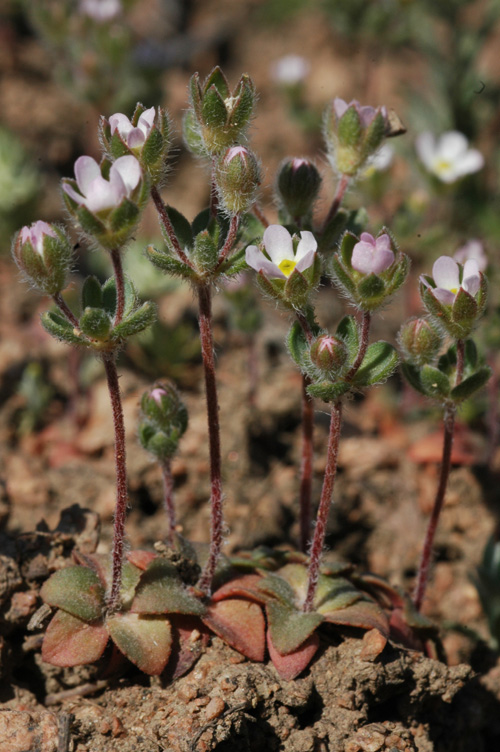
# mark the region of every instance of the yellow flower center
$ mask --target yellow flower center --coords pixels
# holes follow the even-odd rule
[[[451,167],[452,166],[450,162],[445,160],[438,160],[435,164],[435,172],[438,174],[448,172]]]
[[[293,271],[297,263],[293,260],[285,259],[278,264],[279,268],[286,277],[289,277]]]

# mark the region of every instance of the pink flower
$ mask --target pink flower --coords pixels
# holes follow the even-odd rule
[[[352,100],[348,103],[344,100],[338,97],[335,97],[333,104],[334,111],[338,121],[344,114],[349,107],[354,106],[358,113],[362,124],[365,128],[370,125],[379,111],[380,111],[384,118],[387,118],[387,111],[384,106],[377,108],[369,106],[361,106],[357,100]]]
[[[447,305],[452,305],[460,289],[464,290],[468,293],[473,296],[478,292],[481,284],[480,272],[477,261],[473,259],[468,259],[463,267],[462,280],[460,282],[460,266],[453,258],[446,256],[442,256],[436,260],[433,266],[432,277],[436,287],[432,287],[424,276],[420,278],[422,283],[431,290],[432,294],[441,302]]]
[[[24,226],[20,232],[21,242],[23,243],[30,242],[33,248],[39,255],[43,255],[43,245],[45,236],[49,236],[54,238],[58,238],[52,227],[47,223],[41,220],[34,222],[31,226]]]
[[[131,148],[139,148],[143,146],[149,135],[153,126],[156,113],[155,108],[151,107],[143,112],[140,116],[135,128],[128,117],[121,113],[116,113],[109,118],[109,124],[112,136],[116,130],[124,142]]]
[[[102,176],[100,167],[94,159],[88,156],[81,156],[75,163],[75,176],[79,194],[69,182],[63,182],[63,190],[78,204],[85,207],[92,212],[98,212],[114,208],[120,205],[124,198],[129,197],[138,184],[141,178],[141,168],[137,159],[131,155],[126,155],[116,160],[111,166],[108,181]]]
[[[313,264],[317,247],[317,243],[312,233],[308,231],[302,231],[300,240],[294,253],[292,237],[286,228],[279,225],[270,225],[265,231],[263,237],[264,252],[256,246],[249,246],[246,250],[246,258],[247,264],[258,272],[262,271],[267,276],[273,278],[287,279],[295,269],[300,272],[308,268]]]
[[[454,253],[453,259],[461,264],[465,264],[467,260],[472,259],[476,261],[480,272],[485,271],[488,265],[488,259],[484,250],[483,244],[478,239],[471,239]]]
[[[391,242],[389,236],[384,233],[375,239],[371,234],[365,232],[361,234],[360,240],[354,247],[351,260],[351,265],[353,269],[364,274],[379,274],[387,269],[393,264],[395,257],[391,247]]]
[[[160,387],[155,387],[150,393],[150,398],[154,399],[158,406],[162,408],[162,398],[166,396],[167,394],[164,388]]]

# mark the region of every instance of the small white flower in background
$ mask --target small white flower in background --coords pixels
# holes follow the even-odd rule
[[[58,238],[52,227],[47,223],[41,220],[34,222],[31,226],[25,226],[20,230],[21,243],[30,242],[33,248],[39,255],[43,255],[43,245],[45,236],[49,236],[54,238]]]
[[[294,254],[294,245],[290,233],[283,227],[279,225],[270,225],[265,231],[263,237],[264,252],[256,246],[249,246],[246,250],[246,263],[258,272],[262,271],[264,275],[273,278],[287,279],[295,269],[301,273],[313,264],[317,247],[317,243],[312,233],[308,231],[302,231],[300,240]]]
[[[388,144],[383,144],[368,162],[367,167],[364,173],[364,177],[369,177],[376,172],[382,172],[388,170],[394,159],[395,153],[393,148]]]
[[[135,128],[129,118],[125,115],[121,113],[116,113],[109,118],[109,124],[112,136],[116,130],[125,143],[131,148],[139,148],[143,146],[149,135],[152,129],[156,113],[154,107],[143,112],[140,116]]]
[[[360,237],[360,240],[354,247],[351,259],[351,265],[354,270],[366,274],[379,274],[387,269],[393,264],[395,257],[391,247],[390,237],[384,233],[375,239],[370,233],[363,232]]]
[[[460,264],[464,264],[471,259],[476,261],[481,272],[485,271],[488,265],[488,259],[481,241],[476,239],[471,239],[456,251],[453,257],[455,261],[459,262]]]
[[[272,78],[278,83],[287,86],[292,86],[301,83],[307,76],[310,70],[310,65],[306,59],[296,54],[291,54],[283,57],[274,62],[271,68]]]
[[[441,302],[448,305],[452,305],[460,289],[464,290],[468,293],[473,296],[478,292],[481,284],[480,277],[480,272],[477,261],[470,259],[466,261],[463,267],[462,278],[460,282],[460,266],[454,259],[448,256],[442,256],[436,260],[433,266],[432,273],[432,278],[436,286],[434,289],[423,275],[420,279],[422,283],[431,290],[432,294]]]
[[[450,184],[455,182],[466,175],[479,171],[484,165],[484,157],[477,149],[469,148],[469,143],[467,139],[462,133],[455,131],[444,132],[438,139],[430,132],[421,133],[416,140],[416,150],[419,157],[426,169],[444,183]]]
[[[120,0],[81,0],[79,8],[80,12],[98,22],[104,22],[112,19],[118,15],[122,10],[122,6]]]
[[[141,168],[137,159],[131,155],[126,155],[116,160],[111,166],[108,181],[102,176],[100,167],[94,159],[88,156],[79,157],[75,163],[75,177],[80,194],[69,183],[63,182],[63,189],[75,202],[93,212],[97,212],[117,207],[125,197],[129,197],[132,192],[137,186],[141,178]]]

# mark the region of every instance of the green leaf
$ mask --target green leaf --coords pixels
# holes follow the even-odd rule
[[[170,255],[156,249],[152,246],[148,246],[146,249],[146,254],[150,261],[158,268],[172,275],[180,277],[189,280],[196,276],[196,272],[184,263]]]
[[[166,206],[166,211],[174,230],[176,236],[182,248],[191,249],[193,242],[193,235],[191,225],[181,212],[170,206]],[[167,244],[171,245],[168,238],[166,238]]]
[[[84,335],[93,340],[103,341],[107,339],[111,329],[111,322],[108,314],[103,310],[99,308],[86,308],[83,313],[80,319],[80,326]]]
[[[104,310],[108,313],[110,317],[114,316],[116,311],[117,298],[116,289],[116,281],[114,277],[110,277],[102,286],[102,303]]]
[[[84,621],[91,622],[101,618],[104,606],[104,590],[96,573],[87,567],[79,566],[70,566],[54,573],[42,586],[41,593],[43,600],[51,606],[59,608]]]
[[[172,641],[170,623],[164,618],[131,613],[124,614],[115,614],[107,618],[106,624],[112,640],[123,654],[142,671],[149,675],[157,675],[161,674],[167,663],[170,656]]]
[[[464,352],[464,364],[466,369],[473,369],[477,367],[478,361],[478,352],[475,343],[472,339],[468,339],[465,341]]]
[[[126,338],[141,332],[157,321],[157,307],[155,303],[148,301],[138,309],[129,315],[113,328],[113,338]]]
[[[369,346],[362,364],[353,379],[353,383],[357,386],[368,386],[385,381],[393,372],[397,366],[399,360],[397,352],[392,345],[384,341],[380,341]]]
[[[327,622],[339,625],[365,629],[378,629],[384,636],[388,637],[389,633],[389,626],[388,619],[384,611],[375,603],[371,601],[362,599],[348,607],[341,609],[337,609],[324,613],[324,617]]]
[[[85,279],[82,289],[82,310],[88,307],[93,308],[100,308],[102,305],[102,291],[101,286],[96,277],[90,276]]]
[[[269,573],[262,579],[258,585],[258,589],[267,595],[277,599],[291,608],[293,608],[295,603],[296,594],[292,587],[288,582],[288,581],[276,574]]]
[[[226,125],[227,115],[227,110],[223,99],[219,93],[216,87],[212,85],[204,94],[202,102],[202,117],[204,124],[211,128],[222,129]]]
[[[452,389],[450,395],[454,402],[460,402],[468,398],[485,386],[491,376],[491,369],[485,366],[466,378],[458,385]]]
[[[425,364],[420,371],[420,381],[425,394],[430,397],[447,398],[450,392],[450,385],[448,376],[440,371],[438,368]]]
[[[213,85],[224,99],[228,98],[230,95],[230,89],[226,77],[219,66],[215,66],[206,79],[203,86],[203,90],[206,91]]]
[[[362,593],[346,578],[337,576],[335,577],[320,575],[318,586],[314,602],[315,611],[323,614],[352,605],[363,597]]]
[[[73,345],[84,345],[88,344],[82,336],[76,333],[72,325],[61,315],[55,312],[49,311],[41,315],[41,323],[45,330],[52,336]]]
[[[401,363],[401,367],[403,374],[411,386],[417,391],[426,396],[428,396],[422,384],[420,377],[420,369],[413,364],[406,362]]]
[[[141,577],[131,609],[132,613],[152,614],[173,613],[190,614],[202,616],[205,612],[205,608],[201,601],[188,593],[179,577],[176,569],[170,562],[161,558],[156,558],[149,565]]]
[[[324,382],[313,384],[307,387],[307,393],[312,397],[319,398],[326,402],[330,402],[335,401],[351,390],[351,384],[345,381],[340,380],[332,383],[328,382]]]
[[[354,316],[344,316],[341,320],[336,330],[336,336],[342,339],[347,348],[349,361],[353,361],[355,358],[359,350],[359,330],[358,325]]]
[[[305,362],[306,355],[308,354],[309,348],[307,339],[301,325],[296,320],[292,325],[287,338],[287,344],[291,356],[297,365],[302,368]]]
[[[208,230],[204,230],[196,236],[193,251],[193,257],[198,268],[204,272],[208,272],[214,269],[217,265],[219,256],[218,249]]]
[[[124,276],[124,308],[123,315],[124,317],[133,311],[136,306],[138,301],[138,297],[134,286],[132,282],[128,276]]]
[[[77,618],[69,613],[58,610],[49,624],[45,633],[42,645],[42,659],[46,662],[56,666],[67,667],[96,662],[101,657],[106,647],[109,637],[106,627],[101,624],[90,624]]]
[[[278,601],[269,601],[266,606],[269,628],[273,644],[278,652],[282,655],[286,655],[298,649],[323,621],[325,617],[315,612],[305,613]]]
[[[193,237],[197,235],[201,232],[208,229],[212,219],[210,209],[206,208],[199,212],[196,216],[193,221],[191,227]]]

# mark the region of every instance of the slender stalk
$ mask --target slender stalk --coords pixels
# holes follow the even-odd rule
[[[57,293],[52,296],[54,301],[63,314],[70,322],[76,329],[79,329],[79,322],[75,315],[72,312],[62,297],[61,293]]]
[[[434,540],[440,516],[444,503],[445,495],[451,468],[452,449],[453,443],[456,413],[456,407],[453,403],[445,406],[444,417],[444,431],[442,457],[439,481],[433,507],[427,528],[421,555],[417,577],[417,581],[413,596],[413,602],[418,612],[421,608],[427,587],[432,557]],[[459,384],[463,377],[465,344],[463,340],[457,340],[457,361],[455,385]]]
[[[310,551],[308,574],[308,583],[307,592],[303,607],[304,613],[312,610],[315,595],[319,576],[319,570],[326,532],[329,512],[331,504],[337,467],[338,452],[342,414],[342,405],[340,400],[332,403],[331,408],[331,415],[329,436],[327,452],[327,461],[313,539]]]
[[[121,397],[114,353],[107,353],[103,356],[103,360],[111,402],[115,436],[115,459],[117,490],[113,537],[112,560],[112,582],[111,589],[107,604],[108,611],[112,613],[119,607],[121,581],[122,575],[125,519],[126,515],[127,499],[126,455],[125,444],[125,430]]]
[[[117,325],[122,321],[125,304],[125,285],[122,261],[120,251],[116,248],[111,251],[111,256],[116,284],[116,288],[117,296],[115,317],[114,324]]]
[[[173,498],[173,479],[170,458],[166,458],[161,464],[163,480],[164,496],[164,504],[169,527],[167,538],[168,542],[171,547],[174,545],[174,537],[176,525],[176,521],[175,508]]]
[[[154,184],[151,189],[151,195],[164,230],[174,250],[178,257],[183,263],[192,268],[192,264],[186,255],[180,244],[170,220],[164,203],[156,186]]]
[[[311,383],[308,377],[303,374],[302,381],[302,452],[300,474],[300,549],[306,553],[310,540],[311,512],[312,490],[313,462],[314,405],[313,399],[307,394],[307,387]]]
[[[211,288],[209,284],[200,284],[198,288],[199,308],[199,322],[202,354],[204,369],[208,425],[211,481],[211,533],[209,557],[198,583],[198,587],[208,595],[210,592],[212,580],[214,576],[222,545],[223,514],[222,509],[221,456],[219,414],[215,369],[212,327],[211,294]]]
[[[229,229],[222,249],[219,255],[219,259],[214,271],[217,271],[224,262],[230,253],[234,245],[236,238],[239,226],[239,222],[240,220],[238,215],[234,215],[231,219]]]
[[[259,205],[257,203],[252,206],[252,211],[256,217],[266,229],[270,224]]]
[[[363,311],[360,347],[354,362],[346,376],[346,380],[349,381],[355,376],[361,365],[366,354],[369,340],[369,334],[371,323],[371,311]]]
[[[328,225],[337,213],[343,200],[346,191],[349,183],[349,176],[342,174],[338,184],[337,189],[330,208],[323,225],[322,232],[323,234],[328,226]]]
[[[217,215],[218,209],[218,201],[217,186],[215,178],[215,173],[216,157],[213,157],[212,160],[211,178],[210,197],[210,214],[214,219]]]

